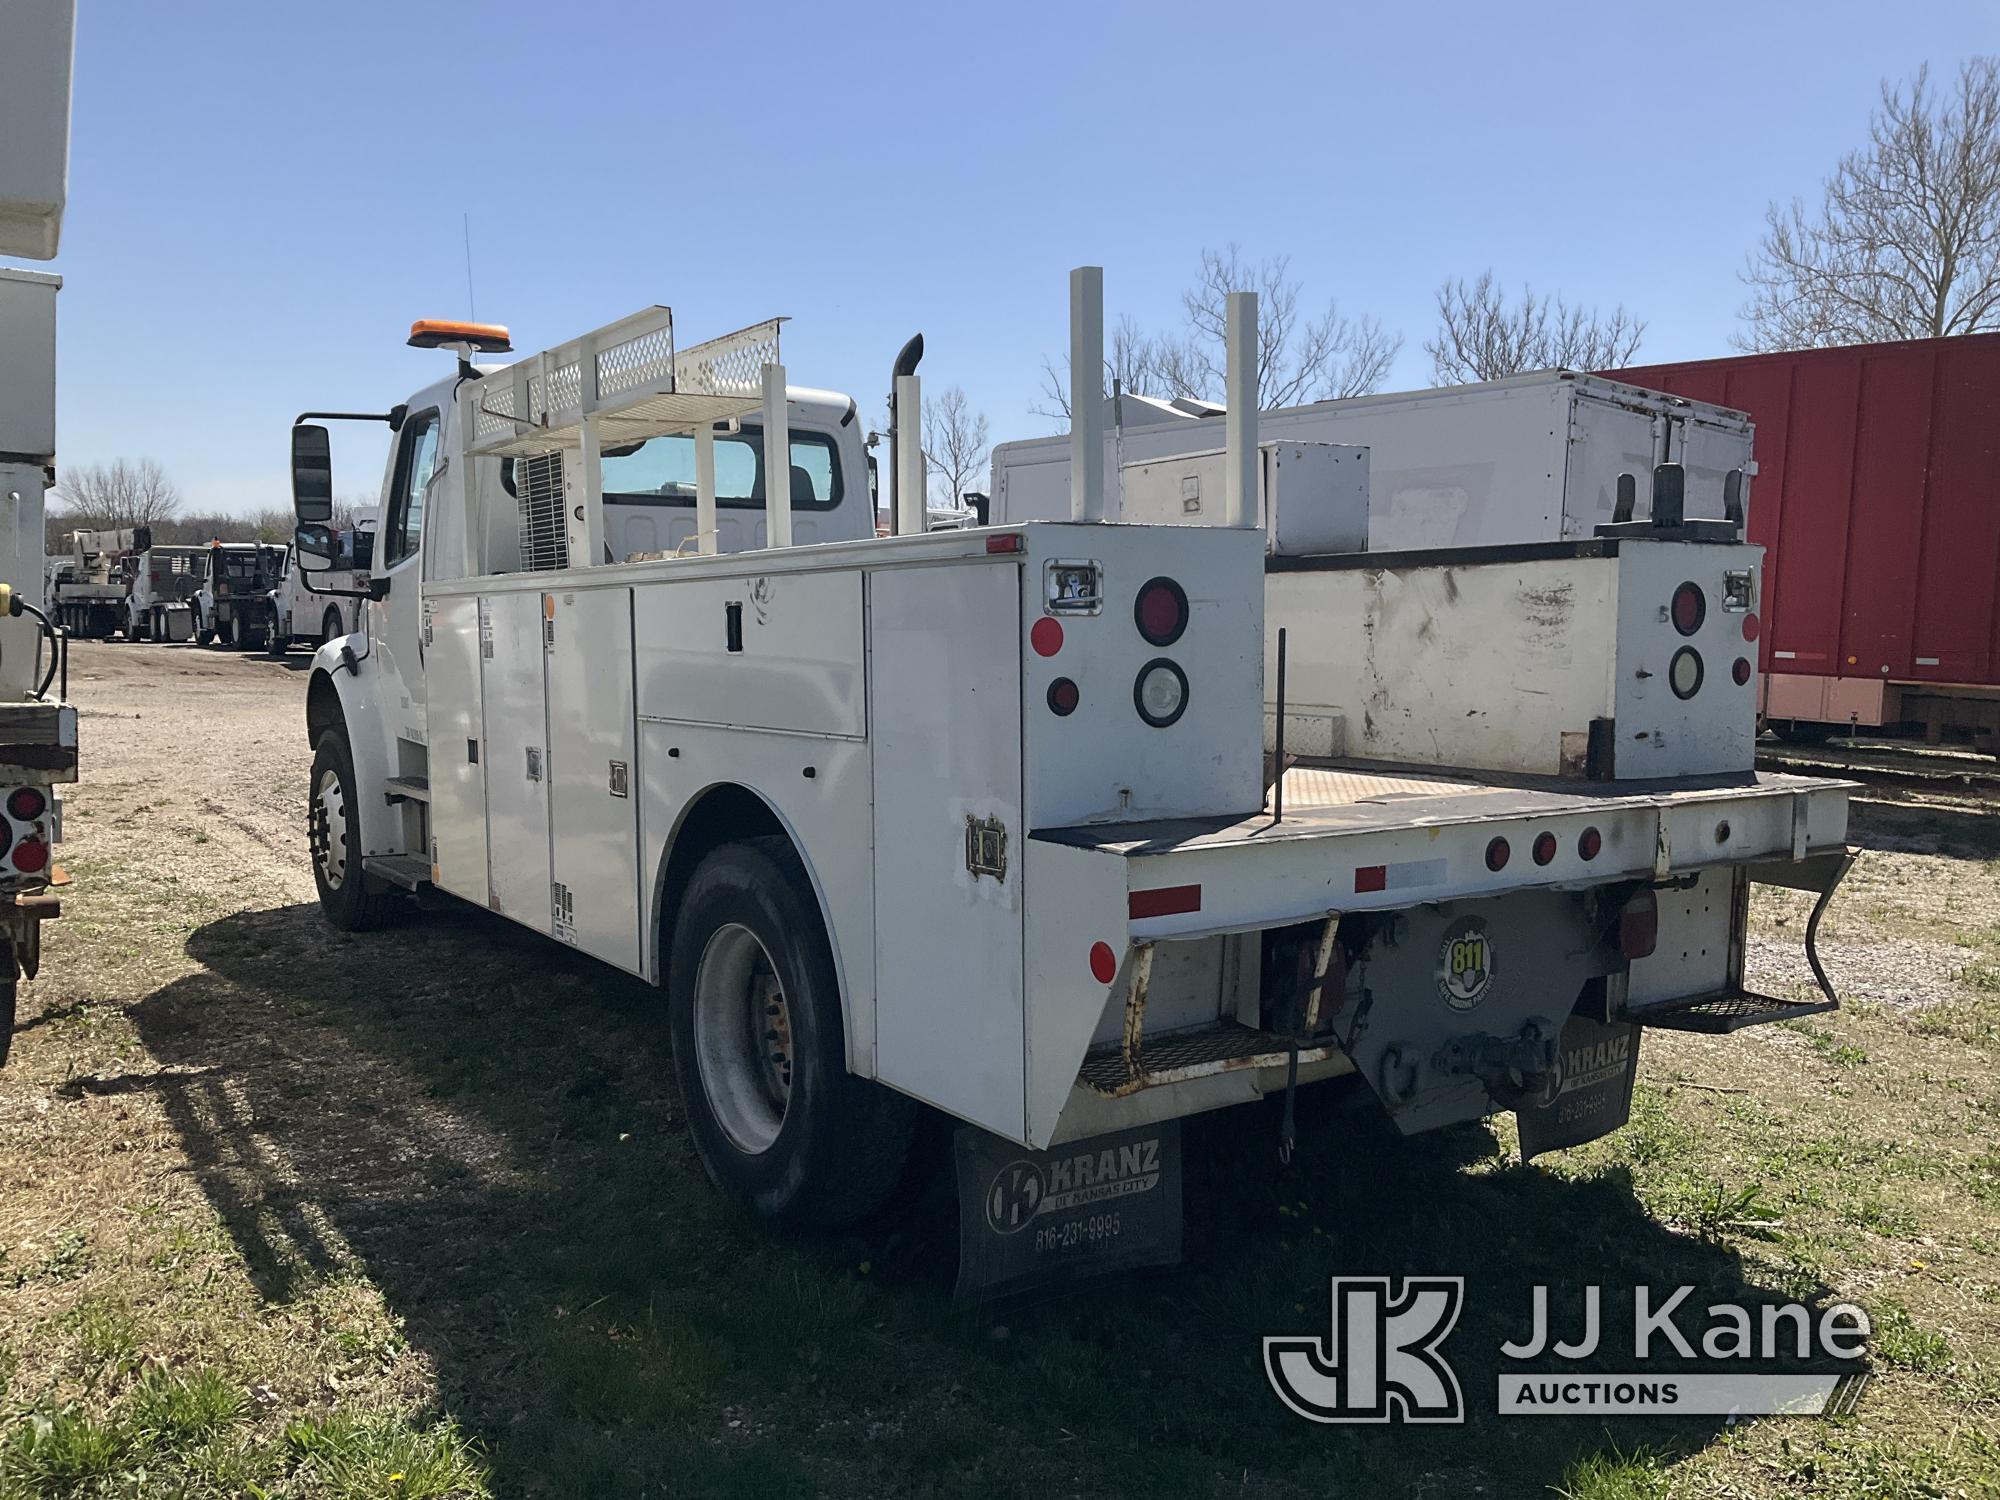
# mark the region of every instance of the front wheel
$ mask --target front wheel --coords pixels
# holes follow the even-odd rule
[[[320,645],[327,645],[348,633],[344,628],[337,607],[329,605],[323,617]]]
[[[771,836],[721,847],[704,858],[688,884],[675,925],[669,964],[669,997],[675,1066],[696,1148],[712,1181],[767,1220],[788,1225],[838,1227],[864,1218],[886,1201],[898,1183],[913,1135],[917,1107],[904,1096],[847,1072],[841,1003],[830,947],[805,871],[787,840]]]
[[[362,867],[363,849],[351,748],[343,731],[337,728],[322,732],[314,753],[308,804],[308,838],[317,890],[323,911],[333,925],[345,931],[362,931],[380,927],[387,918],[391,896],[385,891],[372,891]]]

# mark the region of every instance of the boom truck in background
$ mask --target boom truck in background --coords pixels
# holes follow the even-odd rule
[[[105,639],[129,627],[128,605],[141,554],[151,547],[150,530],[143,527],[110,529],[80,529],[64,534],[70,550],[70,567],[55,581],[56,621],[70,637]]]
[[[33,978],[39,968],[41,923],[61,915],[51,851],[61,832],[56,786],[77,778],[77,716],[66,696],[65,643],[41,604],[49,576],[45,551],[45,493],[53,483],[55,446],[55,309],[60,277],[0,264],[0,1064],[10,1051],[20,975]],[[0,10],[0,257],[53,258],[58,248],[66,193],[70,86],[74,32],[74,0],[35,0]]]
[[[957,1121],[963,1278],[978,1286],[1167,1257],[1178,1243],[1177,1121],[1182,1117],[1355,1074],[1406,1133],[1515,1110],[1526,1155],[1587,1140],[1624,1123],[1641,1036],[1652,1026],[1719,1032],[1835,1006],[1811,944],[1846,857],[1846,784],[1753,771],[1754,690],[1730,664],[1754,625],[1757,556],[1733,521],[1687,517],[1678,466],[1646,467],[1653,511],[1568,543],[1418,553],[1276,555],[1259,525],[1254,296],[1231,296],[1218,525],[1107,524],[1102,429],[1078,379],[1069,518],[926,532],[918,377],[897,370],[895,535],[878,539],[853,401],[787,387],[776,320],[688,349],[662,306],[502,367],[474,361],[509,348],[503,328],[419,323],[411,343],[454,351],[457,370],[376,417],[392,434],[365,631],[320,648],[307,687],[309,846],[324,914],[347,931],[377,927],[399,889],[446,891],[661,987],[693,1141],[715,1182],[772,1221],[848,1223],[880,1205],[900,1174],[920,1109]],[[1753,877],[1819,890],[1805,945],[1823,992],[1774,1000],[1743,988],[1744,902]],[[1425,678],[1384,712],[1398,732],[1307,747],[1293,692],[1323,702],[1396,672]],[[309,413],[292,430],[298,556],[331,562],[329,431]],[[1072,370],[1101,368],[1101,272],[1072,273]]]

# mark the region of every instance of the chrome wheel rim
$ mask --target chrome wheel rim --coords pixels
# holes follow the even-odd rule
[[[695,1052],[703,1091],[715,1119],[732,1144],[747,1155],[760,1155],[776,1143],[790,1105],[794,1048],[788,1001],[767,950],[750,928],[734,923],[722,926],[710,936],[697,967],[693,1003]]]
[[[337,771],[329,768],[322,772],[315,785],[311,807],[310,843],[314,857],[329,890],[339,890],[343,883],[347,864],[347,846],[345,822],[345,801]]]

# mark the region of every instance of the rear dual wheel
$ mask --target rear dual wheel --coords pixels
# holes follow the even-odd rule
[[[720,847],[701,860],[683,895],[671,942],[668,982],[675,1067],[697,1151],[713,1182],[768,1221],[804,1227],[836,1227],[857,1222],[881,1206],[897,1186],[909,1150],[918,1111],[910,1099],[846,1071],[843,1013],[830,946],[806,873],[787,839],[773,836]]]

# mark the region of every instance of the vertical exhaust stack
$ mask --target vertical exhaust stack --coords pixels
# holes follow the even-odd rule
[[[1095,522],[1105,520],[1102,371],[1103,365],[1103,268],[1085,265],[1070,272],[1071,456],[1071,520]]]
[[[921,534],[927,530],[926,464],[922,440],[922,409],[920,377],[913,373],[897,375],[895,379],[895,425],[897,433],[893,459],[896,471],[895,510],[895,534]]]
[[[1225,525],[1252,528],[1258,524],[1258,379],[1257,360],[1258,296],[1253,292],[1233,292],[1226,299]]]
[[[898,393],[902,379],[914,375],[924,353],[924,336],[920,332],[912,336],[898,353],[892,369],[892,383],[889,395],[889,470],[888,479],[889,523],[892,536],[903,532],[902,494],[900,453],[901,409]],[[917,450],[921,452],[920,433]]]
[[[792,545],[791,475],[786,373],[782,364],[765,364],[762,371],[762,384],[767,532],[766,546],[774,548]]]

